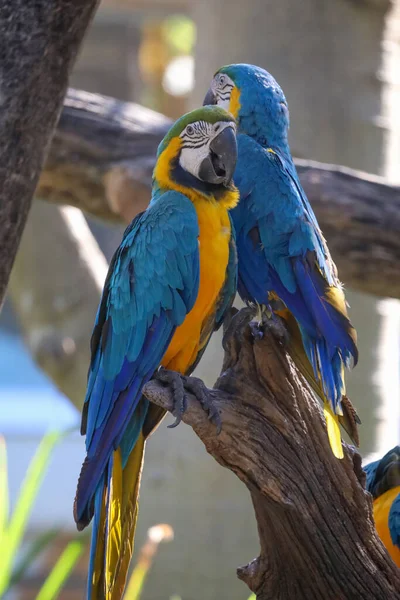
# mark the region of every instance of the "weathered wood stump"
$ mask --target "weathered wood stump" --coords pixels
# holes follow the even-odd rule
[[[321,408],[280,343],[266,330],[262,339],[255,339],[249,326],[252,311],[245,308],[232,318],[224,337],[225,358],[222,372],[211,393],[222,419],[222,432],[217,437],[215,427],[193,397],[189,397],[188,407],[183,417],[203,442],[208,452],[223,466],[232,470],[249,489],[258,525],[261,551],[259,557],[237,571],[238,575],[256,594],[258,600],[361,600],[384,600],[400,598],[400,573],[378,538],[373,524],[371,500],[365,489],[360,455],[351,447],[346,445],[344,460],[337,460],[331,452]],[[145,394],[152,402],[171,410],[172,402],[170,391],[157,381],[152,381],[145,387]]]

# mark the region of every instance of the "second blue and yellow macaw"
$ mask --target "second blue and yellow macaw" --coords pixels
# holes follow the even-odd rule
[[[343,417],[342,398],[345,394],[344,367],[357,360],[356,332],[349,321],[345,298],[335,267],[315,216],[301,185],[292,159],[288,142],[289,114],[286,99],[279,85],[269,73],[258,67],[245,64],[236,64],[221,68],[215,75],[204,101],[205,105],[216,104],[228,110],[236,119],[238,131],[238,161],[233,180],[240,190],[240,202],[232,212],[237,241],[239,278],[238,289],[241,298],[247,303],[270,307],[284,319],[292,337],[292,351],[295,361],[309,380],[309,370],[314,374],[315,388],[324,401],[324,408],[331,447],[336,457],[344,457],[338,420]]]
[[[235,295],[237,280],[236,252],[229,211],[238,202],[238,192],[231,182],[237,157],[234,117],[218,107],[205,107],[184,116],[176,122],[159,146],[153,181],[152,199],[147,210],[136,217],[128,228],[111,262],[96,320],[91,343],[92,354],[81,431],[86,437],[86,458],[79,478],[73,514],[80,530],[93,519],[92,541],[88,582],[88,599],[119,600],[122,596],[133,547],[141,469],[146,438],[164,414],[142,397],[142,389],[161,365],[180,374],[189,374],[201,356],[215,328],[219,326]]]
[[[371,494],[373,498],[373,511],[375,524],[378,534],[396,565],[400,568],[400,446],[396,446],[391,450],[381,459],[369,464],[364,467],[367,477],[366,488]]]

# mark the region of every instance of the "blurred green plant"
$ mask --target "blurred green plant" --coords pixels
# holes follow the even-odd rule
[[[59,533],[59,529],[51,529],[41,534],[31,542],[26,544],[26,548],[22,549],[24,535],[31,512],[55,447],[70,431],[62,433],[58,432],[47,433],[41,441],[31,461],[21,486],[18,498],[13,513],[9,517],[9,501],[7,455],[5,440],[0,435],[0,554],[1,558],[0,581],[0,598],[14,586],[20,582],[29,568],[39,555],[48,549]],[[65,548],[43,585],[36,600],[52,600],[56,598],[84,549],[87,538],[71,541]]]
[[[124,600],[140,600],[143,586],[152,565],[160,543],[172,541],[174,534],[172,527],[167,524],[158,524],[148,529],[147,534],[147,538],[139,552],[138,559],[129,579],[127,587],[124,596]]]

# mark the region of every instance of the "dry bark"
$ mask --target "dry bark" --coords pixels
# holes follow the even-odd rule
[[[282,346],[266,331],[263,340],[255,340],[248,325],[250,311],[244,309],[232,320],[224,337],[225,358],[222,372],[211,393],[222,418],[222,431],[219,436],[198,403],[191,396],[183,420],[192,427],[212,456],[223,466],[234,472],[250,491],[258,526],[260,542],[260,556],[244,567],[238,569],[238,575],[256,595],[258,600],[322,599],[327,600],[384,600],[400,598],[400,572],[389,557],[374,529],[370,496],[365,492],[361,458],[353,448],[346,446],[344,460],[338,461],[331,452],[320,408]],[[145,388],[145,394],[152,402],[171,410],[171,392],[156,381],[151,381]]]
[[[11,270],[49,142],[61,108],[68,81],[68,76],[85,31],[95,10],[98,0],[36,0],[35,2],[0,0],[0,21],[1,41],[0,48],[1,66],[0,89],[0,189],[0,308],[3,301]]]
[[[101,218],[111,221],[121,220],[128,222],[147,205],[150,195],[151,177],[157,146],[170,125],[170,121],[161,115],[140,106],[74,90],[69,90],[63,111],[37,191],[37,195],[52,202],[73,205]],[[311,202],[338,267],[341,278],[352,289],[380,296],[400,298],[400,188],[389,185],[381,178],[342,167],[297,160],[300,179]]]

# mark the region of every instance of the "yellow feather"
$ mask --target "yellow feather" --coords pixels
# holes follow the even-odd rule
[[[229,111],[234,117],[236,119],[237,119],[239,111],[241,107],[240,100],[240,93],[239,89],[235,86],[232,90],[230,98]]]
[[[394,545],[391,538],[388,521],[389,517],[389,514],[392,504],[400,492],[400,486],[395,487],[390,489],[376,499],[373,503],[373,510],[376,529],[378,534],[389,553],[392,559],[399,568],[400,566],[400,548]]]
[[[122,472],[122,494],[121,498],[120,541],[116,564],[108,566],[113,574],[112,588],[106,600],[118,600],[122,597],[125,586],[130,563],[134,548],[134,538],[138,513],[138,501],[145,446],[145,440],[143,434],[140,434],[135,446],[129,457],[128,461]]]
[[[326,421],[328,437],[332,451],[335,457],[341,460],[344,456],[341,438],[338,415],[334,414],[330,406],[327,402],[324,402],[324,413]]]
[[[104,489],[98,538],[96,544],[95,565],[92,584],[91,597],[95,600],[120,600],[123,595],[131,557],[133,552],[134,539],[138,510],[138,500],[145,444],[145,439],[141,433],[124,469],[122,469],[122,462],[120,448],[113,452],[113,468],[109,486]]]
[[[122,462],[120,448],[113,452],[113,466],[108,495],[108,507],[107,522],[105,559],[105,596],[106,600],[111,600],[111,595],[114,583],[114,579],[116,574],[116,566],[118,562],[121,550],[121,509],[123,489],[122,476]]]
[[[295,319],[287,308],[275,312],[285,321],[285,323],[290,337],[287,349],[294,362],[315,393],[323,400],[324,406],[324,414],[326,421],[328,437],[333,454],[340,459],[344,457],[341,439],[341,435],[339,425],[339,416],[334,414],[324,393],[320,382],[316,380],[314,374],[312,366],[307,357],[302,341],[300,330]]]
[[[195,304],[182,323],[176,330],[162,361],[163,367],[186,374],[202,349],[207,344],[213,329],[207,326],[210,319],[215,317],[215,308],[226,277],[226,271],[229,259],[229,246],[232,233],[230,221],[227,209],[221,202],[211,201],[200,196],[194,203],[199,224],[200,280],[199,289]]]
[[[98,531],[98,536],[96,542],[96,550],[93,573],[93,576],[91,584],[91,597],[94,599],[101,598],[103,593],[101,593],[103,578],[104,552],[105,544],[105,520],[106,516],[105,511],[105,505],[106,490],[104,487],[100,519]]]

